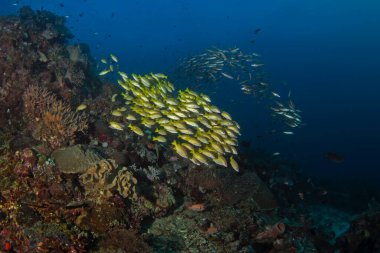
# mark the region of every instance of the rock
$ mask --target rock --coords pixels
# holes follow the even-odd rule
[[[139,235],[132,231],[123,229],[113,229],[100,241],[99,252],[109,253],[114,252],[120,252],[141,253],[145,253],[152,252],[147,244],[143,240]]]
[[[36,212],[30,207],[26,205],[21,205],[16,216],[17,223],[20,225],[28,227],[32,226],[38,221],[41,219],[40,215]]]
[[[55,150],[51,155],[55,162],[59,170],[63,173],[73,174],[76,173],[82,173],[102,159],[101,157],[94,152],[89,149],[85,149],[80,145],[74,145],[76,146],[67,147]]]
[[[338,248],[340,252],[380,252],[380,212],[376,212],[374,213],[361,215],[351,222],[350,230],[345,234],[337,239],[336,248]]]
[[[268,188],[257,175],[255,172],[249,171],[242,174],[238,174],[231,170],[207,170],[201,167],[200,167],[187,170],[186,184],[189,188],[196,189],[192,191],[192,196],[195,198],[203,198],[205,195],[198,190],[200,186],[203,191],[212,192],[217,195],[212,199],[217,200],[214,204],[220,205],[220,206],[240,204],[244,204],[251,203],[246,200],[253,199],[257,209],[262,210],[269,209],[273,209],[278,206],[275,198]]]

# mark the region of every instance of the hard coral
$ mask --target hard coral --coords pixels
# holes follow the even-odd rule
[[[84,132],[87,128],[87,119],[86,115],[77,113],[72,111],[69,105],[60,100],[54,95],[46,89],[38,86],[33,85],[28,88],[23,95],[24,109],[24,116],[29,124],[29,128],[32,132],[34,138],[43,142],[51,149],[55,149],[65,144],[74,138],[76,132],[80,131]]]
[[[137,182],[136,178],[134,178],[132,173],[126,168],[118,168],[115,162],[111,160],[102,160],[98,162],[98,163],[91,167],[84,173],[80,176],[80,180],[85,189],[85,193],[88,199],[91,199],[95,201],[100,201],[103,199],[107,199],[112,196],[114,191],[119,193],[122,197],[134,199],[138,196],[136,196],[135,186]]]
[[[86,149],[80,145],[74,145],[76,146],[65,147],[55,150],[51,154],[51,156],[54,160],[57,167],[59,171],[66,174],[70,174],[83,173],[100,161],[101,157],[91,149]]]

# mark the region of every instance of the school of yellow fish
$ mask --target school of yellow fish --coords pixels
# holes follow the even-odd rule
[[[120,77],[117,82],[124,90],[121,95],[127,105],[111,112],[113,120],[109,122],[111,128],[122,131],[127,128],[139,136],[144,136],[148,132],[154,133],[152,141],[164,144],[171,142],[171,147],[176,154],[198,165],[217,164],[226,167],[232,167],[236,172],[240,169],[234,157],[237,153],[237,138],[240,134],[240,125],[232,119],[229,114],[211,103],[211,99],[206,94],[199,94],[189,89],[178,91],[178,97],[173,96],[174,87],[164,74],[150,74],[142,76],[133,74],[129,77],[126,73],[118,71]],[[116,94],[111,100],[116,101]]]

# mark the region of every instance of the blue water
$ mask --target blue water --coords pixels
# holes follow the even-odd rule
[[[301,110],[305,126],[296,130],[293,136],[276,135],[272,136],[265,135],[272,127],[265,106],[256,103],[255,98],[242,95],[238,87],[228,82],[219,83],[217,91],[212,97],[220,107],[230,112],[243,128],[243,139],[252,141],[252,148],[266,148],[270,153],[277,151],[295,161],[306,171],[319,177],[340,181],[348,181],[354,179],[359,182],[377,183],[380,178],[380,113],[380,68],[380,2],[373,0],[362,1],[346,0],[329,1],[293,0],[237,0],[233,1],[217,0],[202,1],[196,0],[146,0],[142,1],[90,0],[61,1],[41,0],[18,1],[2,0],[0,6],[0,15],[15,13],[23,5],[29,5],[34,9],[45,9],[67,17],[67,24],[75,36],[71,43],[83,42],[90,45],[92,55],[97,59],[112,53],[120,58],[120,67],[128,73],[171,72],[181,58],[200,53],[212,45],[223,47],[237,46],[247,53],[256,52],[261,55],[272,84],[284,95],[291,88],[295,103]],[[345,162],[338,164],[326,160],[322,154],[329,151],[337,152],[345,157]],[[258,35],[253,35],[256,28],[263,29]],[[249,42],[255,38],[255,45]]]

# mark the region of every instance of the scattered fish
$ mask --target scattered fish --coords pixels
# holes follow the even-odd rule
[[[195,204],[193,204],[187,207],[189,210],[197,212],[201,212],[205,210],[206,210],[206,208],[205,204],[199,203]]]
[[[111,54],[110,55],[111,59],[116,63],[118,62],[118,59],[115,55]]]
[[[86,109],[87,107],[87,105],[83,104],[79,105],[76,109],[76,111],[81,111]]]
[[[273,113],[272,115],[274,116],[281,121],[288,127],[295,128],[302,126],[302,122],[301,111],[297,109],[293,101],[290,97],[290,93],[289,91],[288,98],[288,103],[282,103],[276,100],[273,102],[276,104],[270,107]],[[284,134],[293,134],[293,132],[289,131],[285,131]]]
[[[184,60],[180,65],[178,71],[185,79],[192,83],[214,83],[219,81],[221,77],[236,81],[245,80],[261,80],[261,76],[262,76],[258,70],[252,67],[255,64],[260,64],[258,60],[258,54],[244,54],[241,49],[236,47],[227,49],[221,49],[213,47],[215,48],[207,49],[205,52],[193,57]]]
[[[229,79],[232,79],[233,81],[233,77],[223,72],[220,73],[225,77]]]
[[[123,116],[122,112],[118,110],[115,110],[111,112],[112,115],[116,117],[120,117]]]
[[[111,70],[109,69],[107,69],[102,71],[98,74],[101,76],[105,75],[111,72]]]
[[[238,172],[239,172],[239,165],[238,164],[234,159],[232,155],[230,158],[230,164],[235,171]]]
[[[219,231],[216,227],[212,226],[211,226],[209,227],[208,227],[206,231],[207,235],[213,235],[219,232]]]
[[[109,123],[110,128],[117,130],[122,131],[124,128],[123,124],[117,122],[111,121]]]

